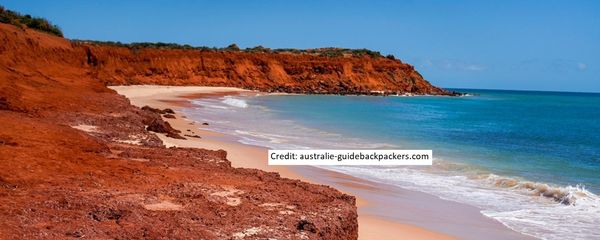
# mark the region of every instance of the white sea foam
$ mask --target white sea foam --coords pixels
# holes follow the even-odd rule
[[[195,109],[200,111],[204,110],[201,108],[208,108],[221,109],[223,110],[231,108],[231,106],[226,104],[215,104],[215,100],[209,99],[201,99],[197,100],[192,100],[191,102],[193,105],[202,106]]]
[[[472,178],[457,173],[449,174],[429,173],[421,169],[407,168],[348,167],[343,166],[329,169],[364,178],[395,185],[412,190],[429,193],[445,199],[480,207],[484,215],[495,219],[514,230],[529,235],[544,239],[600,239],[600,232],[596,230],[600,223],[600,201],[599,197],[581,187],[560,187],[509,178],[501,177],[491,174],[485,176]],[[508,186],[499,182],[511,182]],[[569,199],[567,204],[565,199]]]
[[[248,106],[248,105],[245,100],[235,98],[228,96],[227,96],[221,101],[224,103],[231,106],[241,108],[247,108]]]
[[[279,119],[273,116],[272,110],[257,104],[249,104],[253,97],[239,98],[234,98],[230,96],[222,98],[204,98],[191,101],[191,103],[198,106],[198,108],[184,110],[189,117],[199,121],[213,123],[210,129],[232,135],[237,136],[239,142],[247,144],[263,146],[271,148],[288,149],[331,148],[375,149],[392,148],[396,146],[387,143],[367,142],[361,139],[353,138],[315,128],[306,127],[298,124],[293,121],[285,119]]]

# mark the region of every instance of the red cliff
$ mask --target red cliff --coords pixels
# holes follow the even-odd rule
[[[236,62],[253,61],[268,57],[245,54],[207,53],[173,50],[143,50],[138,54],[124,48],[80,45],[61,38],[0,23],[0,134],[0,238],[13,239],[115,238],[172,239],[227,239],[248,235],[255,240],[273,237],[280,239],[356,239],[358,229],[355,199],[332,188],[279,177],[276,173],[231,167],[224,151],[182,148],[165,148],[156,135],[145,126],[177,137],[177,133],[154,112],[132,106],[127,99],[108,88],[106,84],[130,84],[134,83],[226,85],[267,87],[274,86],[278,76],[290,76],[275,63],[267,63],[261,71],[254,70],[258,65],[228,63],[228,56],[236,56]],[[262,205],[273,202],[284,203],[294,209],[294,214],[283,215]],[[233,206],[217,193],[234,189],[241,202]],[[127,144],[133,136],[137,145]]]
[[[347,56],[329,57],[316,54],[277,52],[252,52],[232,51],[137,48],[102,45],[84,42],[74,44],[73,48],[77,50],[86,49],[88,64],[91,76],[112,85],[135,84],[189,85],[229,86],[271,92],[354,94],[372,94],[376,93],[399,94],[409,93],[420,94],[450,94],[446,91],[433,86],[428,82],[410,65],[397,60],[383,57],[359,56]],[[83,53],[79,56],[83,60]]]

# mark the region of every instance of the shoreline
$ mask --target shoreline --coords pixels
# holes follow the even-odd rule
[[[188,137],[184,140],[169,138],[161,134],[156,133],[167,147],[175,146],[180,147],[202,148],[214,150],[222,149],[227,151],[227,157],[233,167],[252,168],[279,173],[282,177],[301,180],[312,183],[331,186],[345,193],[356,196],[358,213],[359,239],[396,239],[400,238],[419,239],[489,238],[516,239],[532,239],[530,237],[511,230],[496,220],[483,216],[477,208],[462,204],[440,199],[432,195],[400,188],[396,186],[375,182],[324,169],[308,166],[295,167],[287,166],[270,166],[266,164],[267,148],[239,143],[234,137],[210,130],[210,125],[206,126],[185,117],[181,110],[191,106],[188,100],[207,97],[218,97],[237,94],[251,94],[256,92],[237,88],[217,87],[180,87],[140,85],[136,86],[113,86],[109,87],[130,100],[131,104],[139,107],[148,106],[161,109],[168,108],[175,110],[175,119],[162,117],[174,128],[182,131],[182,135],[197,135],[202,138]]]

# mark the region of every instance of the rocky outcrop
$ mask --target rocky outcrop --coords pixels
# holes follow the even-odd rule
[[[141,108],[143,110],[160,114],[174,114],[175,112],[171,109],[168,108],[164,109],[158,109],[147,106],[145,106]]]
[[[0,212],[0,237],[8,239],[58,239],[69,238],[114,239],[265,239],[269,237],[280,239],[357,239],[357,217],[355,199],[332,188],[279,177],[277,173],[269,173],[258,170],[233,168],[227,158],[227,152],[198,149],[166,148],[151,130],[168,133],[174,130],[163,122],[159,113],[143,110],[131,105],[127,99],[106,87],[106,83],[120,83],[103,77],[111,75],[111,66],[123,67],[129,73],[127,65],[107,65],[113,60],[94,47],[86,54],[86,48],[61,38],[0,23],[0,127]],[[124,82],[128,75],[114,70]],[[165,74],[161,79],[170,79],[173,75]],[[171,81],[186,81],[172,77]],[[193,80],[189,84],[204,84]],[[149,130],[146,125],[156,125]],[[166,80],[160,84],[172,84]],[[151,77],[141,79],[151,81]]]
[[[167,122],[163,120],[159,114],[163,114],[169,112],[175,112],[171,109],[167,109],[163,110],[152,108],[148,106],[145,106],[141,108],[143,111],[143,118],[144,116],[143,123],[147,126],[146,130],[158,133],[164,133],[168,137],[179,139],[186,139],[179,135],[180,131],[175,129]],[[165,117],[170,114],[166,114]]]

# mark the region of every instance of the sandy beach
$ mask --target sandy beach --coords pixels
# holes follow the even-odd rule
[[[359,216],[359,239],[524,239],[529,239],[529,237],[513,231],[496,221],[482,215],[477,208],[466,205],[444,200],[428,194],[406,190],[398,187],[357,178],[347,175],[310,166],[297,167],[271,166],[267,165],[267,148],[243,144],[236,141],[235,137],[212,131],[210,123],[196,122],[184,116],[181,110],[190,107],[189,99],[240,94],[257,94],[255,92],[237,88],[217,87],[183,87],[140,85],[138,86],[114,86],[110,88],[127,97],[133,105],[140,107],[147,106],[160,109],[169,108],[175,110],[174,118],[163,118],[176,129],[180,130],[187,139],[177,139],[169,138],[162,134],[157,134],[166,146],[201,148],[215,150],[222,149],[227,151],[227,157],[234,167],[253,168],[279,173],[283,177],[302,180],[313,183],[328,185],[346,193],[356,196]]]

